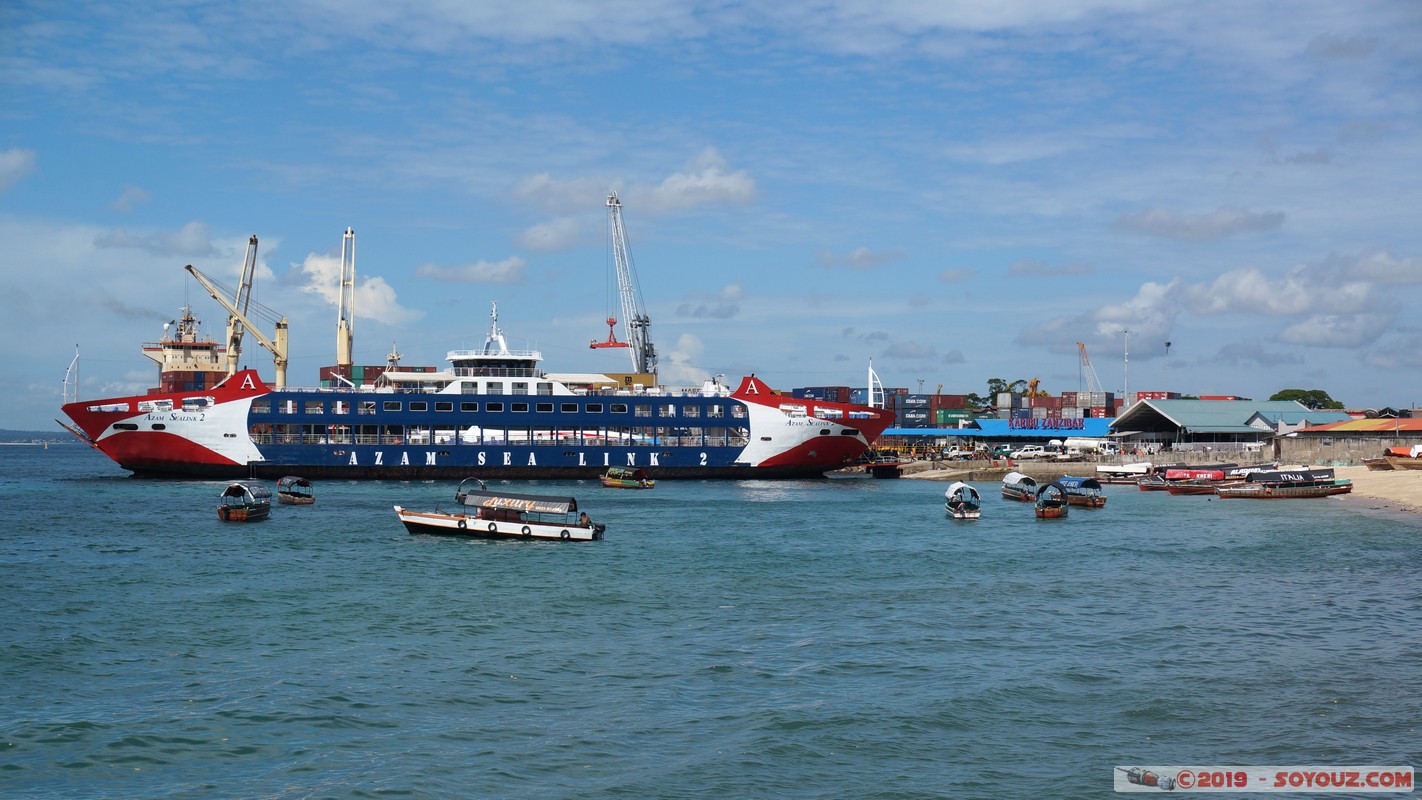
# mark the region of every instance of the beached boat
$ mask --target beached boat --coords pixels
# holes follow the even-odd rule
[[[1413,446],[1397,446],[1388,448],[1385,457],[1389,465],[1394,469],[1401,470],[1422,469],[1422,444]]]
[[[1135,485],[1139,479],[1151,473],[1154,465],[1148,461],[1130,464],[1118,465],[1101,465],[1096,467],[1096,479],[1102,484],[1112,484]]]
[[[968,484],[960,481],[950,485],[945,492],[945,510],[955,519],[973,520],[981,518],[981,497],[975,488]]]
[[[1157,473],[1152,473],[1142,477],[1136,481],[1137,488],[1142,491],[1165,491],[1170,488],[1170,484],[1165,478],[1163,474]]]
[[[312,505],[315,501],[313,484],[303,477],[295,476],[284,476],[278,482],[276,488],[276,495],[279,504],[296,505]]]
[[[1038,485],[1035,479],[1014,470],[1004,476],[1001,492],[1003,498],[1013,500],[1028,502],[1034,501],[1037,495]]]
[[[630,468],[612,467],[600,477],[602,486],[612,488],[647,489],[654,488],[656,481],[648,477],[644,470]]]
[[[1236,485],[1220,487],[1218,494],[1222,499],[1284,499],[1322,497],[1352,492],[1352,482],[1347,479],[1336,478],[1332,469],[1286,469],[1257,472],[1250,475],[1247,481]]]
[[[451,513],[442,512],[437,508],[432,512],[411,511],[399,505],[393,506],[397,516],[411,534],[453,535],[501,539],[537,539],[567,541],[590,541],[603,539],[606,525],[592,522],[586,512],[580,512],[575,498],[569,497],[536,495],[489,490],[483,482],[473,477],[463,480],[454,495],[462,510]]]
[[[221,503],[218,508],[218,518],[224,521],[255,521],[267,518],[270,513],[272,492],[264,486],[239,483],[233,483],[226,487],[220,496]]]
[[[1052,481],[1038,486],[1035,503],[1035,515],[1039,518],[1063,518],[1068,515],[1069,505],[1067,490],[1060,482]]]
[[[1367,467],[1370,471],[1391,471],[1395,469],[1385,456],[1383,457],[1369,458],[1363,459],[1363,465]]]
[[[1215,495],[1220,487],[1242,483],[1244,481],[1219,481],[1207,479],[1195,478],[1175,481],[1167,481],[1167,491],[1172,495]]]
[[[1102,492],[1102,485],[1096,478],[1065,476],[1057,480],[1065,488],[1069,504],[1091,508],[1103,508],[1106,503],[1106,498]]]

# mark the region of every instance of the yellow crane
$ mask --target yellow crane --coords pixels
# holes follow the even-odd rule
[[[260,331],[234,303],[226,297],[216,284],[191,265],[187,265],[185,269],[194,276],[210,295],[224,307],[235,321],[241,324],[257,338],[259,343],[273,354],[275,369],[275,388],[282,388],[286,387],[286,373],[288,361],[288,321],[284,315],[276,322],[274,335],[272,340],[263,335]],[[229,374],[233,374],[240,355],[240,330],[234,337],[231,332],[234,326],[229,325]],[[256,243],[254,236],[250,245],[254,248]]]

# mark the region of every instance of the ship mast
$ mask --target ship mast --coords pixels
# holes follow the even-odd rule
[[[252,235],[249,240],[240,282],[231,305],[223,304],[229,308],[226,331],[227,375],[235,374],[239,365],[244,328],[243,323],[249,309],[256,264],[258,244],[258,236]]]
[[[623,226],[621,211],[622,205],[614,191],[607,196],[606,205],[609,210],[610,243],[617,279],[626,343],[618,343],[610,333],[607,343],[592,343],[593,348],[624,346],[629,348],[634,373],[655,374],[657,369],[657,355],[650,337],[650,319],[641,307],[639,287],[629,258],[625,230]],[[609,327],[615,324],[615,320],[609,318]]]
[[[353,347],[353,321],[355,266],[355,235],[352,227],[348,227],[343,236],[341,255],[336,354],[337,367],[344,367],[348,376],[353,363],[352,351]]]

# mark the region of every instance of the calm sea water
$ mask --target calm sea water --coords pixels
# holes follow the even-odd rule
[[[609,530],[606,541],[583,544],[466,541],[407,535],[390,506],[449,507],[453,482],[321,482],[315,507],[275,507],[270,521],[241,525],[216,520],[220,483],[134,480],[87,447],[0,448],[0,644],[0,795],[9,798],[504,798],[1095,798],[1111,796],[1114,765],[1422,764],[1422,519],[1380,515],[1344,498],[1249,503],[1108,487],[1109,506],[1043,522],[984,483],[984,519],[971,523],[944,518],[941,482],[857,479],[792,482],[664,482],[651,492],[606,490],[592,482],[541,482],[532,490],[573,494]]]

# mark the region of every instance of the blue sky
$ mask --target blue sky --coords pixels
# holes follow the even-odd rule
[[[79,345],[84,398],[135,392],[156,384],[156,370],[137,350],[189,301],[216,336],[226,315],[181,269],[186,263],[233,284],[251,234],[261,238],[257,300],[290,318],[292,384],[315,385],[318,367],[334,362],[338,252],[347,225],[357,232],[356,362],[380,364],[394,343],[411,364],[440,364],[447,349],[481,344],[492,300],[511,345],[541,348],[549,371],[626,371],[625,354],[587,349],[612,312],[605,194],[617,190],[664,380],[756,373],[774,387],[862,385],[870,358],[886,386],[983,392],[988,378],[1039,378],[1048,392],[1085,389],[1076,343],[1084,342],[1103,387],[1265,397],[1282,388],[1321,388],[1351,407],[1422,405],[1422,189],[1422,5],[1411,2],[962,1],[672,2],[663,0],[445,3],[260,1],[239,3],[125,3],[116,8],[20,1],[0,8],[0,273],[0,427],[53,429],[65,368]],[[249,345],[245,361],[270,375],[270,357]]]

